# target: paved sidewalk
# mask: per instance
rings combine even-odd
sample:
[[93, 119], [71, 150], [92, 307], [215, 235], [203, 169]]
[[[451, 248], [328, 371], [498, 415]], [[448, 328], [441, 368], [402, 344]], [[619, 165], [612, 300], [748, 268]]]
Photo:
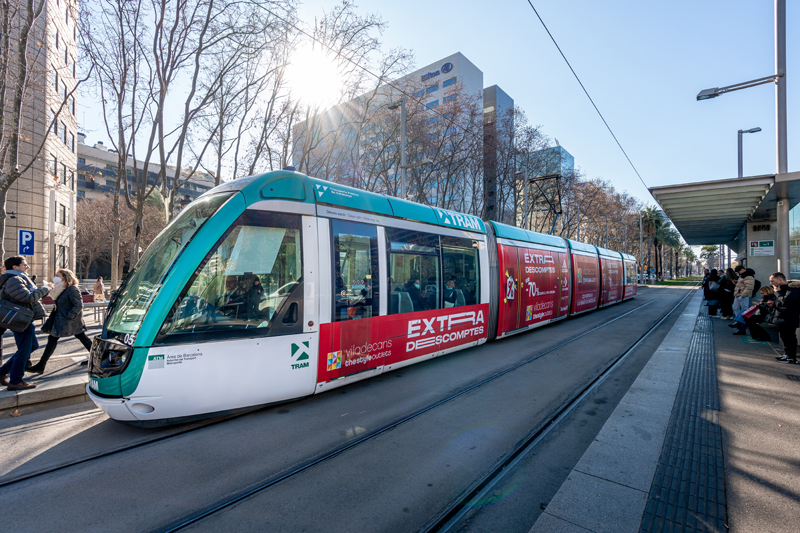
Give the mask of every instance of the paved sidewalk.
[[[84, 389], [88, 381], [87, 366], [83, 362], [87, 360], [89, 354], [75, 337], [60, 339], [54, 354], [48, 362], [45, 372], [42, 376], [26, 373], [23, 380], [37, 384], [36, 388], [23, 391], [9, 391], [4, 387], [0, 387], [0, 416], [22, 415], [54, 407], [89, 401]], [[101, 324], [94, 320], [95, 313], [91, 310], [84, 310], [84, 320], [87, 326], [87, 336], [91, 338], [100, 333]], [[15, 352], [16, 348], [12, 332], [6, 332], [2, 339], [4, 363]], [[39, 331], [40, 324], [37, 320], [37, 339], [41, 347], [31, 355], [31, 361], [35, 364], [42, 354], [48, 336]]]
[[756, 342], [746, 336], [733, 336], [728, 321], [709, 318], [699, 290], [653, 357], [531, 530], [533, 532], [574, 532], [725, 531], [760, 532], [795, 531], [800, 520], [800, 465], [796, 447], [800, 439], [800, 366], [780, 364], [773, 358], [780, 352], [776, 343]]

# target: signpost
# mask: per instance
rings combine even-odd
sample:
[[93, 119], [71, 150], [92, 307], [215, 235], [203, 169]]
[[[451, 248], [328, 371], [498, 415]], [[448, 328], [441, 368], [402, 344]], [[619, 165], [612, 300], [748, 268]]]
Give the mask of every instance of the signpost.
[[750, 256], [775, 256], [775, 250], [774, 241], [750, 241]]
[[22, 255], [31, 256], [35, 254], [35, 231], [19, 229], [18, 232], [18, 255]]

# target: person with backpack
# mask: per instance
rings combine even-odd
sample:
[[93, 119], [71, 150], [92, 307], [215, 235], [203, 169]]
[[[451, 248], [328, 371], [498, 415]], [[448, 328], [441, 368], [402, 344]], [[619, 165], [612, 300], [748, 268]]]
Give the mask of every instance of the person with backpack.
[[29, 270], [29, 266], [24, 256], [14, 256], [5, 260], [6, 271], [0, 278], [0, 298], [8, 300], [12, 302], [33, 309], [33, 320], [23, 332], [13, 332], [18, 351], [0, 368], [0, 384], [7, 386], [9, 391], [23, 390], [33, 388], [35, 384], [22, 381], [26, 364], [32, 352], [39, 348], [35, 333], [34, 320], [45, 317], [45, 312], [40, 300], [49, 293], [51, 286], [46, 281], [43, 287], [37, 288], [25, 273]]
[[734, 292], [734, 296], [733, 309], [734, 315], [738, 315], [739, 312], [750, 307], [750, 298], [757, 294], [762, 284], [754, 278], [755, 273], [753, 269], [746, 268], [742, 265], [738, 265], [735, 270], [739, 277]]

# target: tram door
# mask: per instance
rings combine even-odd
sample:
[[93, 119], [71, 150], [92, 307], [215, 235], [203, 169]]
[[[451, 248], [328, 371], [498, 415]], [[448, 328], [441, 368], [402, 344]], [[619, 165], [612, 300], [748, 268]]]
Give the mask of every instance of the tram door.
[[331, 240], [332, 310], [331, 323], [322, 325], [320, 329], [320, 364], [318, 372], [318, 381], [327, 381], [382, 366], [383, 361], [377, 350], [373, 350], [379, 335], [377, 324], [373, 317], [379, 317], [379, 301], [381, 293], [376, 226], [346, 221], [331, 220]]
[[566, 316], [569, 312], [570, 298], [570, 271], [568, 261], [569, 261], [568, 254], [560, 251], [557, 255], [557, 269], [558, 276], [557, 280], [558, 286], [558, 317]]

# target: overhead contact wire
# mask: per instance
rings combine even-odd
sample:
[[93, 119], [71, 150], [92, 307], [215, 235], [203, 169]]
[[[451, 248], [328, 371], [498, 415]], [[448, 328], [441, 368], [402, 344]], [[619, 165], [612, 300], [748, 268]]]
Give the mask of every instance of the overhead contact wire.
[[545, 23], [534, 6], [531, 0], [527, 0], [532, 9], [555, 46], [589, 100], [611, 135], [641, 182], [649, 192], [649, 188], [623, 147], [591, 96], [572, 66]]

